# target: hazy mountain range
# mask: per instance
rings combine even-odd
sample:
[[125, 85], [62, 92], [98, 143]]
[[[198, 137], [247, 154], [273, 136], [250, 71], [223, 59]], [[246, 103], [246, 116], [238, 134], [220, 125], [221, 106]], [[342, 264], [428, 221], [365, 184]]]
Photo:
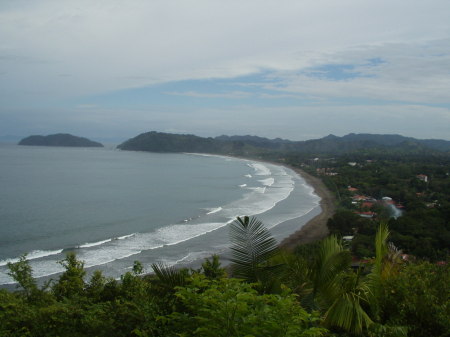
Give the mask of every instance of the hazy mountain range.
[[399, 135], [363, 134], [356, 134], [352, 133], [341, 137], [331, 135], [318, 139], [303, 141], [292, 141], [279, 138], [271, 139], [255, 136], [220, 136], [213, 138], [206, 138], [193, 135], [187, 135], [163, 133], [153, 131], [141, 134], [124, 142], [118, 146], [119, 149], [128, 150], [159, 152], [186, 152], [243, 154], [248, 153], [274, 151], [319, 154], [342, 154], [367, 150], [412, 153], [450, 152], [450, 141], [430, 139], [423, 140]]

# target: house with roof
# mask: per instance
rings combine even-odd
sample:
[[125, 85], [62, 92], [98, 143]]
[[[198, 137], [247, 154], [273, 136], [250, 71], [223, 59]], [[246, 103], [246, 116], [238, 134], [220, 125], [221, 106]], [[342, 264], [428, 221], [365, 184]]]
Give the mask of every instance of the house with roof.
[[373, 218], [377, 215], [376, 214], [375, 212], [367, 211], [365, 212], [356, 212], [356, 215], [357, 213], [360, 217], [367, 218]]
[[422, 181], [427, 183], [428, 181], [428, 176], [424, 174], [418, 174], [420, 175], [416, 175], [416, 178]]

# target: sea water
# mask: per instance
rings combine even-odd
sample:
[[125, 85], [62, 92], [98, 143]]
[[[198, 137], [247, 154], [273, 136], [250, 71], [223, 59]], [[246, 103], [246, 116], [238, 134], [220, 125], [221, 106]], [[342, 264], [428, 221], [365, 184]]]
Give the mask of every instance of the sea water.
[[299, 175], [283, 166], [223, 156], [192, 154], [167, 154], [121, 151], [110, 148], [31, 147], [12, 145], [0, 145], [0, 285], [14, 282], [8, 275], [7, 263], [17, 261], [22, 254], [26, 254], [36, 278], [56, 277], [63, 269], [59, 263], [68, 252], [75, 252], [78, 258], [84, 261], [88, 273], [100, 269], [107, 276], [116, 278], [130, 270], [136, 259], [142, 263], [146, 271], [150, 272], [152, 263], [163, 262], [169, 265], [186, 265], [215, 254], [226, 254], [229, 245], [228, 226], [237, 216], [254, 215], [261, 219], [279, 241], [297, 230], [309, 219], [320, 212], [319, 199]]

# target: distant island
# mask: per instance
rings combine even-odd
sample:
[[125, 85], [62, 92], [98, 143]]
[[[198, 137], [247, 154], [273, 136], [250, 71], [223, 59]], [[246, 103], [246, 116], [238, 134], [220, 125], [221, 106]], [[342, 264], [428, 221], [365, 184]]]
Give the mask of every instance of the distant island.
[[74, 147], [104, 147], [101, 143], [89, 140], [89, 139], [68, 134], [54, 134], [52, 135], [43, 136], [41, 135], [33, 135], [25, 138], [20, 141], [17, 145], [38, 146], [51, 146]]

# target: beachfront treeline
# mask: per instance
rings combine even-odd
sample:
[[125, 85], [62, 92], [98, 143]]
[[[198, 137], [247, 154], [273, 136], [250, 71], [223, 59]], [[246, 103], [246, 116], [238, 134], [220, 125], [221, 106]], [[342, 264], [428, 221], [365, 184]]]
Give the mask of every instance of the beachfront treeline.
[[186, 269], [179, 270], [159, 264], [153, 264], [154, 275], [142, 276], [143, 268], [139, 262], [118, 281], [104, 277], [98, 270], [87, 281], [83, 263], [70, 253], [61, 263], [66, 270], [57, 279], [40, 288], [32, 276], [32, 271], [24, 256], [19, 262], [9, 265], [11, 275], [22, 287], [15, 293], [0, 289], [0, 336], [224, 336], [417, 336], [448, 336], [450, 325], [448, 319], [450, 270], [447, 264], [439, 265], [426, 262], [410, 262], [402, 260], [398, 250], [388, 242], [389, 232], [386, 225], [379, 225], [374, 245], [377, 249], [374, 257], [359, 267], [352, 266], [350, 250], [336, 237], [332, 236], [313, 244], [300, 246], [293, 252], [281, 251], [267, 229], [256, 218], [239, 218], [231, 225], [230, 234], [232, 245], [232, 265], [226, 270], [221, 267], [217, 256], [207, 259], [198, 270]]

